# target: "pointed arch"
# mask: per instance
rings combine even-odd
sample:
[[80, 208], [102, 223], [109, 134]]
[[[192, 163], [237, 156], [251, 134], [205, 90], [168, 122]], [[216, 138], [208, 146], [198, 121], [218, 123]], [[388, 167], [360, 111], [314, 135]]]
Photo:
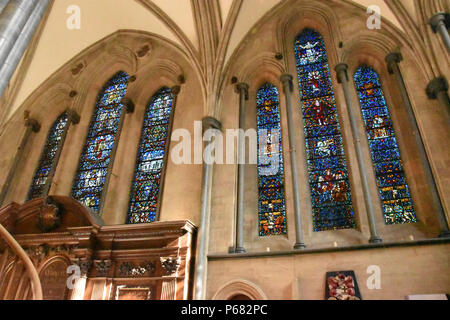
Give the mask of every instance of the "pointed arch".
[[247, 280], [241, 279], [233, 280], [226, 283], [218, 289], [212, 298], [212, 300], [230, 300], [234, 297], [238, 295], [243, 295], [247, 297], [251, 300], [267, 300], [268, 298], [264, 292], [263, 292], [259, 286]]
[[322, 35], [314, 30], [306, 28], [295, 38], [294, 47], [301, 100], [305, 133], [307, 157], [313, 213], [313, 223], [314, 231], [321, 231], [352, 228], [356, 226], [351, 196], [351, 192], [341, 130], [338, 115], [328, 62], [327, 53]]
[[110, 165], [113, 161], [111, 154], [116, 142], [117, 138], [120, 134], [120, 119], [123, 111], [123, 106], [120, 102], [125, 95], [127, 90], [129, 75], [121, 70], [108, 81], [98, 95], [96, 106], [91, 119], [85, 144], [79, 162], [78, 168], [72, 188], [72, 197], [91, 209], [96, 213], [100, 213], [100, 207], [103, 195], [103, 189], [107, 181], [109, 172]]
[[149, 223], [159, 219], [159, 214], [162, 195], [164, 176], [167, 160], [169, 141], [174, 111], [173, 101], [174, 97], [169, 88], [163, 87], [155, 93], [147, 105], [141, 135], [138, 151], [134, 177], [131, 187], [127, 223], [131, 224], [136, 223]]
[[56, 166], [59, 159], [58, 154], [63, 146], [67, 130], [66, 129], [69, 123], [69, 117], [67, 112], [64, 112], [56, 119], [49, 131], [47, 137], [39, 162], [38, 166], [35, 172], [27, 197], [27, 201], [38, 197], [47, 196], [43, 194], [49, 191], [44, 188], [50, 184], [53, 177], [51, 173], [52, 169]]
[[267, 82], [257, 91], [257, 118], [258, 140], [258, 183], [259, 197], [258, 204], [259, 226], [259, 236], [287, 234], [287, 229], [285, 200], [283, 155], [282, 150], [280, 114], [278, 89], [272, 84]]
[[386, 102], [378, 73], [372, 68], [363, 64], [356, 71], [354, 77], [357, 92], [359, 97], [361, 110], [364, 121], [367, 136], [381, 201], [386, 224], [400, 224], [417, 222], [411, 195], [404, 171], [400, 152], [391, 118]]

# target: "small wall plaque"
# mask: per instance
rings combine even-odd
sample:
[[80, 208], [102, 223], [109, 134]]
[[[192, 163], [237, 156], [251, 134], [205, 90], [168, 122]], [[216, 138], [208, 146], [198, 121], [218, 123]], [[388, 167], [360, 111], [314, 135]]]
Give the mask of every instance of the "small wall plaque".
[[339, 271], [335, 272], [328, 272], [326, 275], [326, 279], [325, 290], [326, 294], [325, 298], [328, 300], [361, 300], [362, 298], [359, 289], [354, 271]]

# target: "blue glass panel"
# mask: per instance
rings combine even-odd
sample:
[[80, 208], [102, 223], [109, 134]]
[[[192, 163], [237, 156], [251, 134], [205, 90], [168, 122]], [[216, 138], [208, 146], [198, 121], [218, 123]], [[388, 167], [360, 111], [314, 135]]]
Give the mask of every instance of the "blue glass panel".
[[[260, 236], [287, 234], [284, 183], [284, 174], [281, 135], [280, 114], [278, 92], [277, 88], [270, 83], [266, 83], [261, 87], [257, 93], [257, 118], [258, 140], [258, 157], [259, 199], [258, 203], [259, 233]], [[275, 134], [278, 138], [278, 145], [275, 145]], [[262, 130], [267, 130], [265, 135]], [[272, 164], [277, 163], [277, 165]]]
[[391, 119], [384, 96], [380, 81], [379, 76], [373, 69], [367, 66], [361, 66], [356, 72], [354, 77], [356, 88], [358, 92], [361, 104], [361, 108], [366, 128], [366, 131], [378, 185], [380, 197], [383, 204], [383, 210], [386, 224], [400, 224], [417, 222], [411, 197], [404, 172], [399, 149]]
[[99, 213], [99, 207], [101, 200], [102, 193], [108, 171], [108, 167], [111, 160], [110, 156], [117, 139], [120, 119], [123, 109], [123, 105], [119, 103], [126, 93], [129, 77], [125, 72], [118, 72], [114, 77], [107, 82], [99, 94], [97, 99], [97, 103], [90, 124], [85, 145], [83, 149], [72, 189], [72, 196], [86, 206], [91, 208], [94, 212]]
[[170, 124], [170, 117], [173, 111], [173, 96], [169, 88], [164, 87], [157, 92], [152, 98], [147, 106], [143, 125], [138, 153], [134, 179], [132, 183], [127, 223], [131, 224], [138, 223], [147, 223], [155, 221], [159, 202], [162, 172], [164, 165], [164, 159], [166, 147], [170, 133], [169, 122]]
[[343, 145], [343, 141], [336, 106], [326, 50], [322, 36], [314, 30], [306, 29], [296, 37], [294, 46], [297, 66], [297, 71], [302, 103], [302, 110], [305, 130], [306, 148], [310, 178], [310, 187], [312, 199], [314, 231], [320, 231], [351, 228], [355, 228], [356, 224], [352, 205], [350, 185], [348, 178], [347, 168]]
[[56, 152], [58, 151], [58, 148], [62, 148], [62, 142], [61, 140], [63, 137], [65, 129], [68, 124], [68, 117], [67, 113], [63, 113], [63, 114], [59, 116], [52, 126], [48, 134], [46, 142], [39, 161], [39, 164], [33, 178], [33, 180], [28, 193], [27, 200], [47, 195], [42, 194], [45, 185], [47, 181], [48, 176], [51, 169], [54, 164]]

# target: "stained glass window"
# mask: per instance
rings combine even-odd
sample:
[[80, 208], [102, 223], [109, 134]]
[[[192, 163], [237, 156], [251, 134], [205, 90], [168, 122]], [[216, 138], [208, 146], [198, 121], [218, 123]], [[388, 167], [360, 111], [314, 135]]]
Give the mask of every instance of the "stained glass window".
[[166, 149], [170, 134], [171, 116], [173, 112], [173, 96], [169, 88], [164, 87], [157, 92], [152, 98], [147, 106], [144, 121], [137, 158], [135, 173], [131, 188], [130, 202], [128, 216], [128, 223], [148, 223], [156, 220], [161, 190], [161, 184], [165, 159]]
[[314, 231], [319, 231], [354, 228], [356, 224], [352, 204], [350, 186], [346, 161], [343, 146], [343, 141], [338, 116], [325, 46], [322, 36], [314, 30], [306, 29], [296, 37], [294, 46], [302, 104], [302, 109], [305, 131], [306, 146], [312, 204]]
[[111, 160], [110, 155], [118, 135], [119, 123], [121, 115], [123, 111], [123, 106], [120, 102], [126, 93], [129, 76], [123, 72], [119, 72], [110, 80], [105, 85], [98, 96], [95, 110], [91, 120], [85, 145], [81, 155], [78, 168], [72, 190], [72, 196], [86, 206], [91, 208], [98, 214], [103, 188], [107, 174], [109, 164]]
[[409, 188], [406, 179], [401, 158], [400, 153], [391, 119], [378, 74], [371, 68], [367, 66], [361, 66], [356, 72], [354, 78], [360, 101], [361, 109], [366, 128], [366, 131], [380, 195], [383, 206], [383, 210], [386, 224], [399, 224], [417, 222]]
[[68, 123], [68, 114], [66, 113], [61, 114], [53, 124], [48, 134], [46, 142], [40, 158], [38, 167], [34, 175], [33, 180], [28, 193], [27, 200], [40, 197], [45, 195], [43, 194], [45, 186], [51, 170], [57, 160], [55, 158], [58, 151], [62, 146], [65, 129]]
[[280, 119], [279, 100], [279, 96], [277, 88], [270, 83], [266, 83], [261, 87], [257, 93], [257, 118], [258, 140], [258, 179], [259, 199], [258, 203], [259, 223], [259, 236], [286, 234], [287, 230], [286, 223], [285, 195], [284, 188], [284, 172], [282, 151]]

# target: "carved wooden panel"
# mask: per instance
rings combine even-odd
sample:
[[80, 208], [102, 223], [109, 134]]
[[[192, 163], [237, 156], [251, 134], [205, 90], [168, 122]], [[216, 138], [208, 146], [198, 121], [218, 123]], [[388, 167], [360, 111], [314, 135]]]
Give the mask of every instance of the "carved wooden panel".
[[5, 274], [5, 277], [2, 279], [0, 279], [0, 300], [14, 300], [18, 289], [18, 285], [20, 282], [22, 277], [24, 277], [24, 272], [22, 264], [13, 262], [8, 268], [8, 270]]
[[116, 300], [150, 300], [151, 298], [151, 289], [148, 287], [136, 287], [119, 286], [117, 289], [116, 296]]
[[[58, 204], [62, 212], [60, 224], [54, 229], [44, 231], [39, 228], [44, 199], [34, 199], [22, 205], [10, 205], [0, 210], [0, 221], [11, 227], [9, 231], [25, 250], [39, 272], [42, 284], [44, 299], [69, 299], [71, 292], [67, 287], [67, 279], [75, 273], [66, 274], [67, 268], [71, 263], [80, 266], [80, 276], [86, 277], [83, 288], [77, 287], [77, 297], [94, 300], [101, 299], [144, 299], [157, 300], [188, 299], [192, 297], [193, 258], [195, 254], [193, 245], [196, 241], [196, 228], [190, 221], [160, 221], [149, 224], [123, 225], [105, 226], [98, 216], [93, 215], [74, 199], [62, 196], [52, 196], [52, 201]], [[16, 280], [21, 278], [15, 274], [8, 290], [16, 290], [16, 296], [28, 297], [28, 287]], [[0, 277], [0, 293], [7, 290]], [[104, 287], [94, 292], [94, 283], [98, 288], [102, 282]]]
[[67, 272], [68, 263], [61, 259], [55, 259], [46, 266], [44, 268], [40, 273], [40, 277], [43, 291], [43, 296], [44, 300], [65, 300], [68, 294], [68, 290], [66, 282], [68, 277]]

